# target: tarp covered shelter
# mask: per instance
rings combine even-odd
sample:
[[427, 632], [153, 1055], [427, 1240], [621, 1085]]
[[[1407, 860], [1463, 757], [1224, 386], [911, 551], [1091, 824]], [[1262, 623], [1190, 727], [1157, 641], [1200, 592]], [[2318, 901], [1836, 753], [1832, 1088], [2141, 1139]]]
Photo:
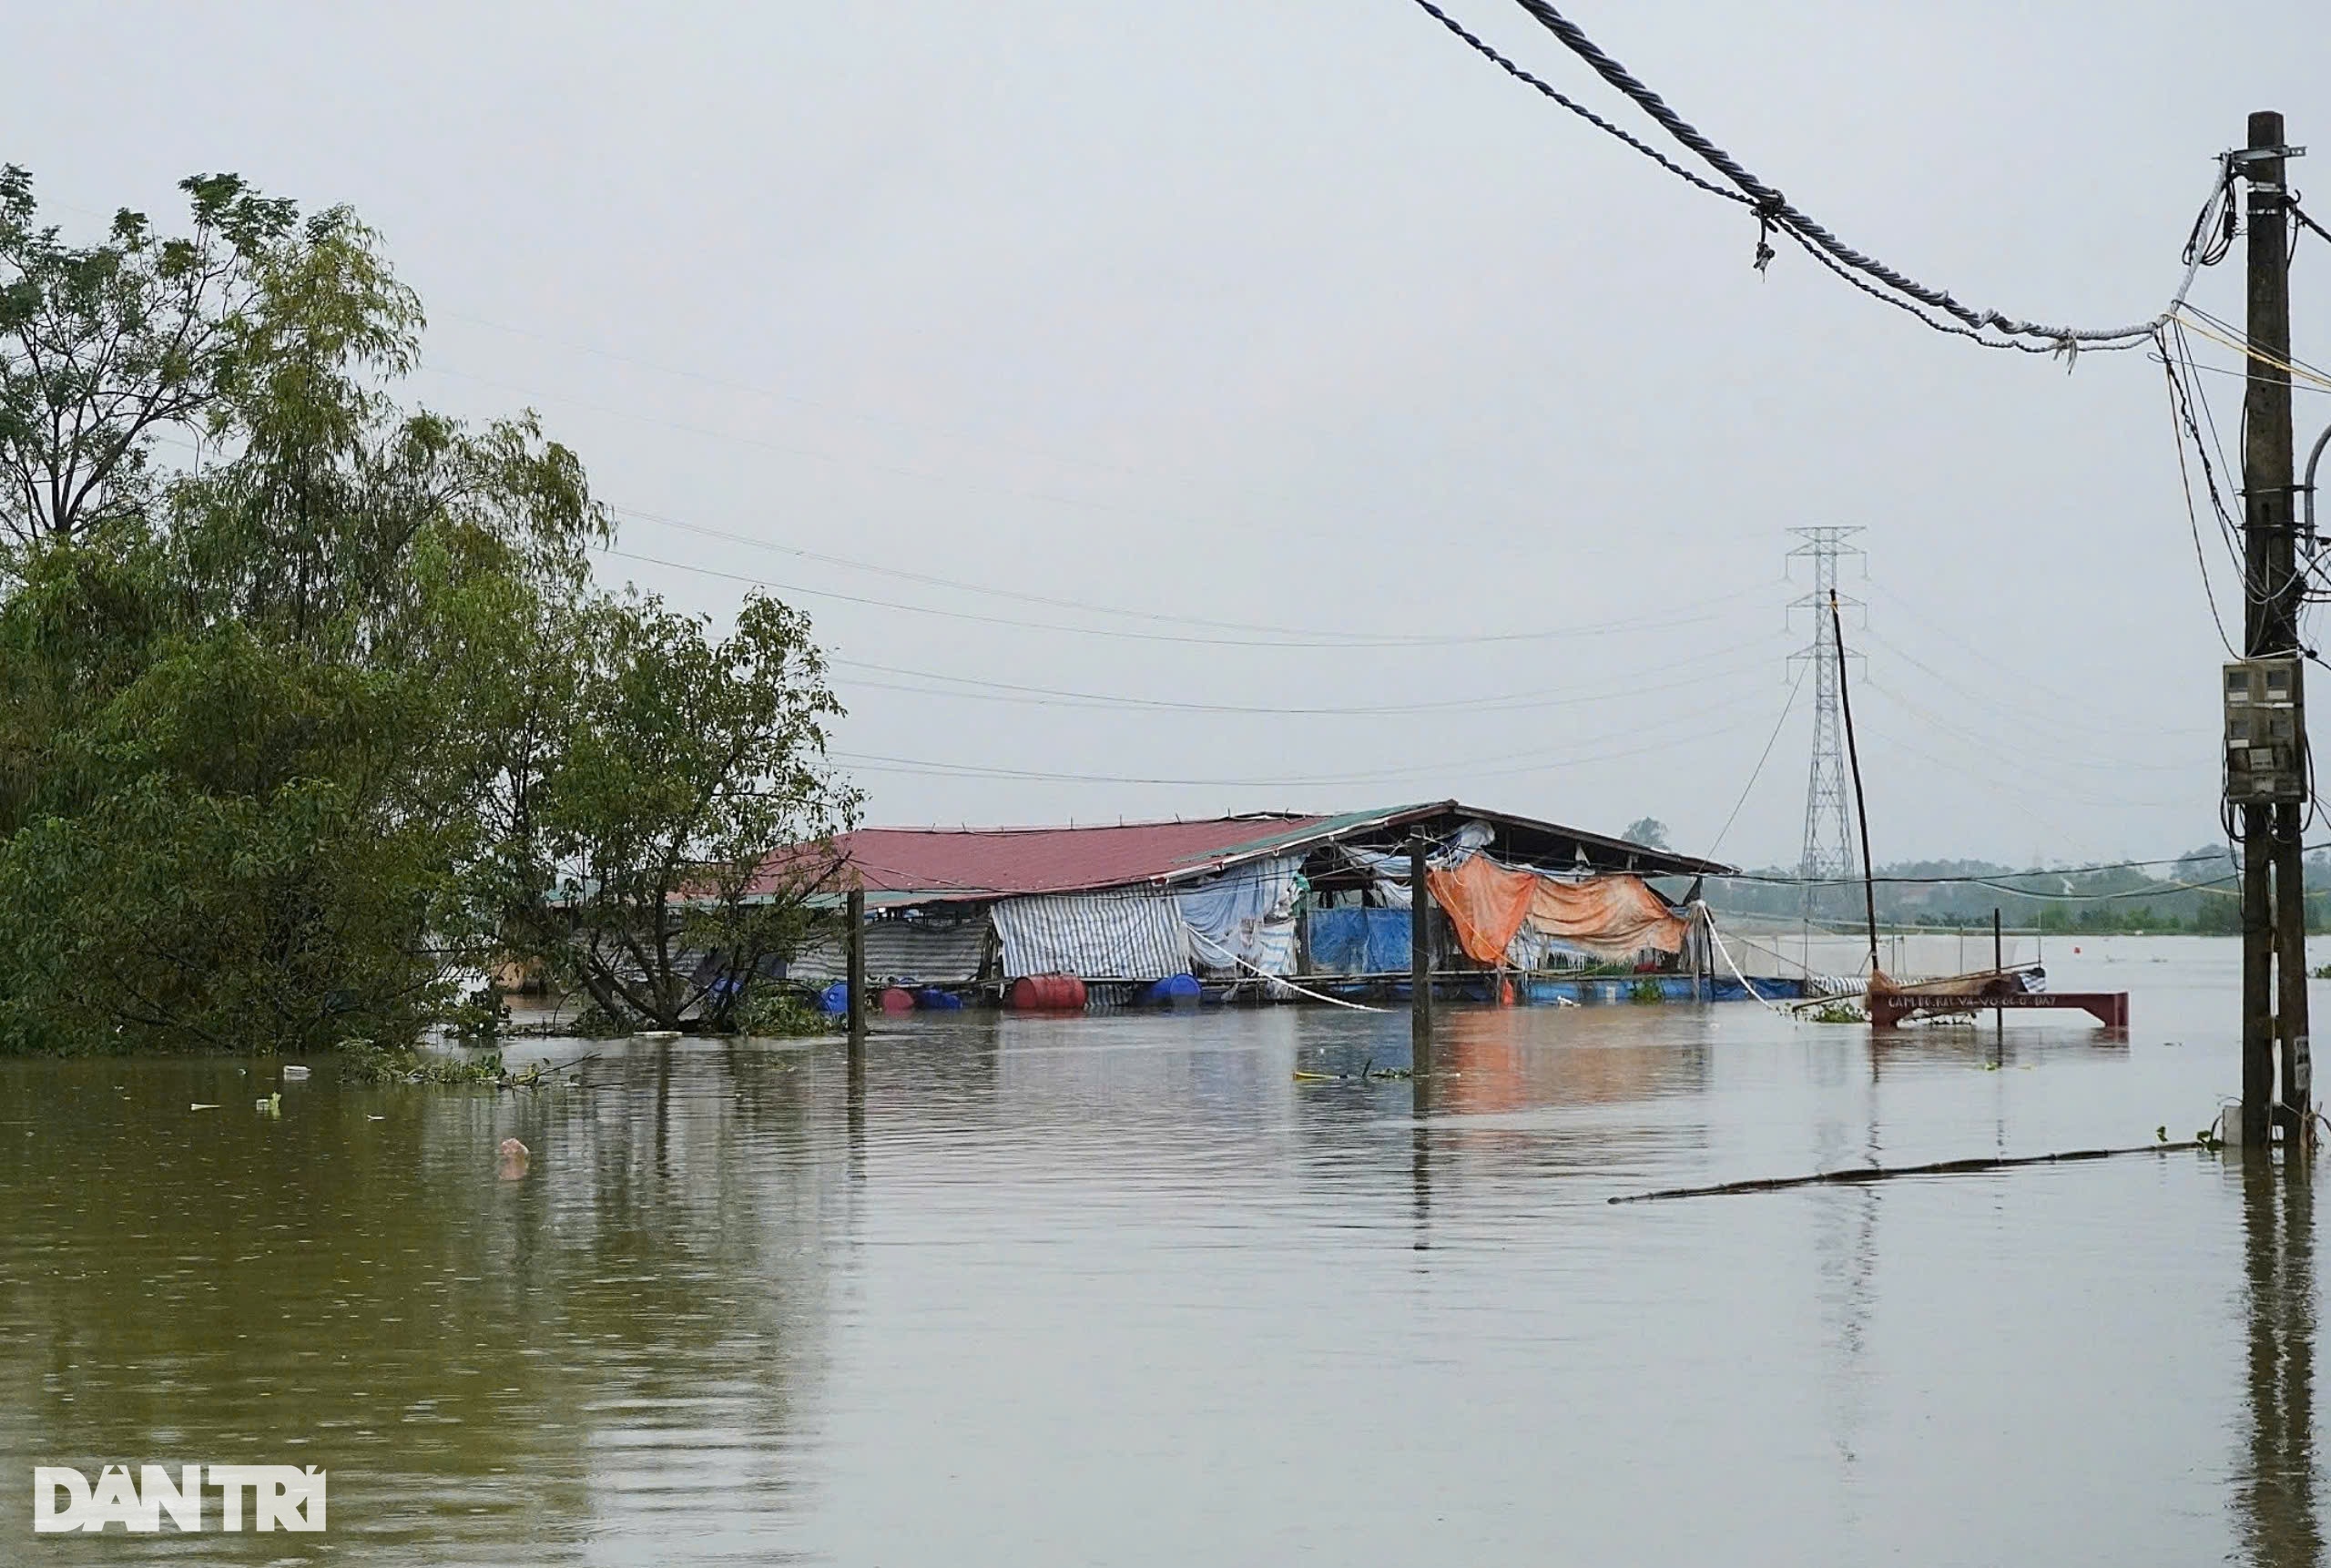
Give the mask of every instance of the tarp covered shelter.
[[[1465, 958], [1486, 968], [1512, 963], [1514, 954], [1674, 952], [1681, 921], [1643, 878], [1724, 874], [1729, 866], [1539, 820], [1443, 800], [1339, 814], [1263, 813], [1198, 820], [1036, 828], [868, 828], [769, 856], [753, 890], [766, 897], [816, 878], [818, 901], [833, 905], [854, 881], [867, 894], [870, 976], [960, 984], [973, 940], [941, 917], [960, 910], [995, 939], [982, 946], [979, 980], [992, 983], [1054, 971], [1094, 981], [1146, 982], [1191, 972], [1222, 978], [1390, 972], [1407, 968], [1406, 911], [1386, 907], [1408, 901], [1406, 844], [1420, 835], [1434, 850], [1428, 883]], [[839, 952], [825, 946], [801, 955], [795, 972], [803, 979], [831, 973]]]

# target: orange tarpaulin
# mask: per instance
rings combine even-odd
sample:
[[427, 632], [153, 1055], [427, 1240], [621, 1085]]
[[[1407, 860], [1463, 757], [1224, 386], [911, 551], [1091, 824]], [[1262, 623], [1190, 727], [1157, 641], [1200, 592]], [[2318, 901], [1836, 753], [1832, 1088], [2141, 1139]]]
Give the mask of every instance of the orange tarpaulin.
[[1426, 878], [1432, 899], [1447, 912], [1464, 952], [1481, 963], [1499, 964], [1530, 911], [1540, 879], [1530, 872], [1506, 870], [1477, 853], [1452, 870], [1430, 869]]
[[1571, 883], [1539, 878], [1529, 879], [1536, 885], [1527, 919], [1536, 930], [1600, 954], [1620, 956], [1648, 949], [1672, 953], [1682, 951], [1688, 923], [1673, 914], [1666, 902], [1636, 876], [1607, 875]]

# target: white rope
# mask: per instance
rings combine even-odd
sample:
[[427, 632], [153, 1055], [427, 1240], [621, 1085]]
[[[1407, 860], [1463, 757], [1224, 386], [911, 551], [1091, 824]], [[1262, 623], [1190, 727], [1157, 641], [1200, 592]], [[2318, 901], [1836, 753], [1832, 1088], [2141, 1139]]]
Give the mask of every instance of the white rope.
[[1772, 1011], [1795, 1020], [1796, 1014], [1790, 1010], [1761, 995], [1738, 968], [1715, 925], [1711, 913], [1707, 919], [1707, 930], [1718, 953], [1751, 997], [1756, 1000]]
[[1388, 1013], [1393, 1010], [1358, 1003], [1310, 990], [1281, 975], [1276, 975], [1261, 969], [1222, 944], [1217, 943], [1194, 927], [1187, 929], [1195, 942], [1217, 950], [1232, 962], [1264, 979], [1285, 986], [1298, 994], [1336, 1006], [1369, 1013]]

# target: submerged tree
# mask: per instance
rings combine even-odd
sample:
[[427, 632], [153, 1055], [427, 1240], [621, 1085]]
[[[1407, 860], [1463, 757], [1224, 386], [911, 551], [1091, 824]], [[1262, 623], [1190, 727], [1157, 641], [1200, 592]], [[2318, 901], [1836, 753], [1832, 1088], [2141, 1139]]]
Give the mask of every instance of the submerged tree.
[[[0, 1049], [199, 1044], [300, 1050], [356, 1034], [404, 1040], [446, 1014], [460, 979], [500, 952], [539, 949], [558, 855], [585, 844], [594, 883], [642, 889], [689, 857], [741, 856], [750, 832], [810, 818], [722, 801], [738, 779], [811, 799], [830, 696], [800, 619], [775, 605], [748, 609], [731, 652], [695, 658], [661, 608], [606, 601], [591, 588], [585, 550], [609, 533], [575, 455], [546, 439], [531, 415], [475, 429], [395, 405], [390, 389], [416, 361], [422, 315], [367, 228], [338, 208], [305, 219], [224, 176], [190, 182], [195, 237], [162, 242], [137, 214], [117, 217], [108, 245], [76, 252], [33, 225], [29, 181], [11, 168], [0, 190]], [[200, 431], [207, 459], [198, 470], [161, 462], [154, 444], [172, 426]], [[725, 725], [738, 755], [687, 739], [693, 728]], [[630, 765], [587, 789], [595, 756], [626, 756]], [[671, 815], [688, 798], [703, 802], [681, 830]]]
[[[645, 1027], [726, 1029], [765, 959], [791, 955], [811, 930], [817, 895], [830, 890], [834, 863], [815, 848], [854, 823], [860, 796], [836, 779], [825, 762], [826, 722], [840, 713], [805, 616], [758, 594], [747, 600], [729, 636], [715, 639], [704, 619], [674, 613], [653, 596], [595, 601], [565, 622], [561, 667], [574, 675], [565, 723], [554, 728], [529, 777], [511, 769], [509, 785], [525, 791], [527, 875], [504, 925], [526, 956], [545, 960], [577, 984], [613, 1022]], [[762, 877], [763, 860], [778, 846], [796, 846], [792, 875]]]

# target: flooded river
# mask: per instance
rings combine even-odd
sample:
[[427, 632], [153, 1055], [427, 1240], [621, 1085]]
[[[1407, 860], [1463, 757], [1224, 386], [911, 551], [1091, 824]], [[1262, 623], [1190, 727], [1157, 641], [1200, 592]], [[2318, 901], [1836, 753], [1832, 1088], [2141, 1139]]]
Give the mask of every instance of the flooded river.
[[[2312, 1360], [2325, 1266], [2306, 1187], [2194, 1153], [1833, 1189], [1610, 1207], [1611, 1196], [1680, 1184], [2189, 1136], [2237, 1085], [2235, 945], [2195, 939], [2050, 943], [2052, 984], [2133, 992], [2134, 1029], [2111, 1043], [2078, 1015], [2011, 1014], [2005, 1029], [1915, 1030], [1878, 1046], [1861, 1026], [1797, 1024], [1751, 1005], [1457, 1011], [1444, 1014], [1436, 1083], [1296, 1081], [1407, 1061], [1407, 1018], [1307, 1008], [1043, 1020], [963, 1013], [885, 1022], [856, 1084], [837, 1044], [630, 1044], [583, 1066], [584, 1088], [529, 1093], [341, 1086], [328, 1062], [261, 1115], [276, 1064], [213, 1061], [0, 1063], [0, 1562], [466, 1563], [1326, 1564], [2319, 1562], [2323, 1518]], [[330, 1471], [330, 1529], [321, 1535], [215, 1533], [80, 1538], [31, 1533], [31, 1465], [313, 1463]], [[514, 1180], [494, 1154], [513, 1135], [534, 1152]]]

